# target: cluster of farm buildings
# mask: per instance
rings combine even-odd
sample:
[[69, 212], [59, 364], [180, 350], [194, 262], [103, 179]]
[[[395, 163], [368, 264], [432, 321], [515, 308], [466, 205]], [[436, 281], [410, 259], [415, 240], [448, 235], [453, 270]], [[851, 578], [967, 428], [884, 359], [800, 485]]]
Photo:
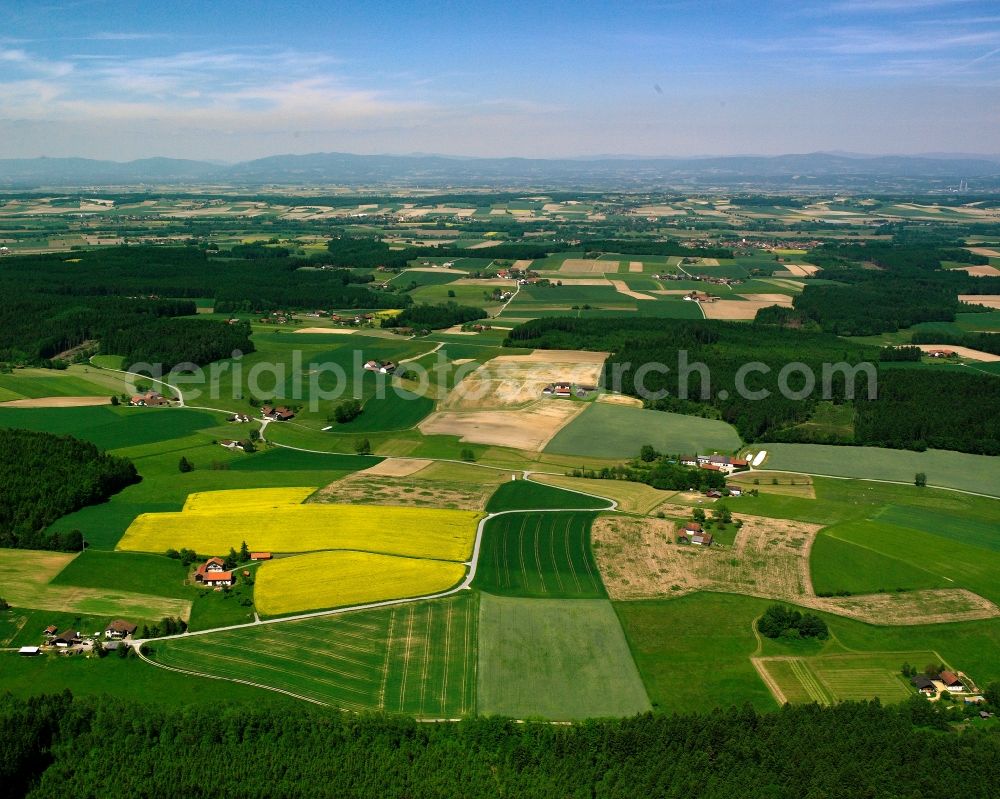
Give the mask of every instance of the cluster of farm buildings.
[[[926, 674], [914, 676], [911, 680], [912, 685], [916, 688], [919, 693], [932, 700], [937, 700], [946, 692], [950, 695], [960, 694], [966, 704], [979, 704], [985, 702], [985, 698], [968, 676], [963, 673], [949, 670], [943, 670], [936, 674]], [[991, 713], [984, 711], [979, 714], [985, 718], [991, 717]]]
[[598, 391], [598, 387], [593, 385], [575, 385], [569, 382], [562, 381], [546, 385], [542, 390], [543, 396], [552, 396], [564, 398], [575, 396], [582, 399], [587, 398]]
[[684, 455], [679, 458], [680, 465], [700, 468], [712, 471], [718, 471], [728, 474], [749, 469], [749, 462], [744, 459], [725, 455], [713, 454], [711, 455]]
[[171, 401], [159, 393], [151, 390], [139, 394], [133, 395], [129, 401], [130, 406], [149, 407], [169, 406]]
[[[56, 651], [68, 654], [92, 649], [101, 638], [102, 634], [98, 631], [88, 636], [72, 628], [60, 631], [56, 625], [49, 625], [43, 631], [43, 642], [41, 646], [21, 646], [18, 653], [24, 656], [40, 655], [45, 651]], [[104, 640], [102, 645], [105, 650], [116, 650], [123, 640], [131, 639], [137, 629], [137, 625], [122, 619], [117, 619], [108, 623], [103, 633]]]

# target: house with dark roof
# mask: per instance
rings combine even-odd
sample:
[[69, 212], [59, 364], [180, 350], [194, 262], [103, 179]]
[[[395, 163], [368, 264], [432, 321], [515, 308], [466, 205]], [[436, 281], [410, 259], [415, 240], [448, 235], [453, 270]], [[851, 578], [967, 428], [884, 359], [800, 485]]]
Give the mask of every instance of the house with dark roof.
[[123, 638], [131, 636], [137, 631], [137, 625], [117, 618], [109, 623], [105, 631], [105, 637], [110, 639], [113, 638]]
[[924, 675], [916, 675], [911, 681], [915, 688], [922, 694], [929, 696], [933, 696], [937, 694], [937, 689], [932, 680], [928, 677]]

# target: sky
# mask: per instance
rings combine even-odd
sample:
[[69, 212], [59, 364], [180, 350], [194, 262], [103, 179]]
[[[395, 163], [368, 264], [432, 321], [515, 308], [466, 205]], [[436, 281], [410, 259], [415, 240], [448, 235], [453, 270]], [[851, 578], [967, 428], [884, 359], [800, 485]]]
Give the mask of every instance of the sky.
[[1000, 4], [995, 0], [759, 0], [678, 0], [449, 2], [198, 0], [1, 0], [0, 5], [0, 158], [75, 156], [118, 160], [162, 156], [231, 162], [284, 153], [331, 152], [543, 157], [772, 154], [823, 151], [870, 153], [1000, 153]]

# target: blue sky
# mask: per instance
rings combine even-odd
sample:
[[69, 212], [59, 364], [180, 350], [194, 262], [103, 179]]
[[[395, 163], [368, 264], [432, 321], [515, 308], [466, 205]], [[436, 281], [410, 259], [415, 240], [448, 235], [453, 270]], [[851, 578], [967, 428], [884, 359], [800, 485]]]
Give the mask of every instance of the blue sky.
[[285, 152], [440, 153], [466, 155], [575, 156], [602, 154], [677, 155], [801, 152], [835, 150], [871, 153], [1000, 152], [1000, 3], [971, 0], [857, 0], [754, 2], [678, 0], [623, 2], [329, 2], [62, 0], [0, 1], [0, 157], [81, 155], [122, 160], [157, 155], [232, 161]]

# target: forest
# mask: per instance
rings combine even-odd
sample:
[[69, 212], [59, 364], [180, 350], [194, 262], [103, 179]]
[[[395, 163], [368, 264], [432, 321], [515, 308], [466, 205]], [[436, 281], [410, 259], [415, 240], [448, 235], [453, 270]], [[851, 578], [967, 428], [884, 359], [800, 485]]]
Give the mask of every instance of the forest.
[[644, 458], [633, 460], [626, 464], [598, 469], [575, 469], [567, 473], [571, 476], [593, 479], [613, 479], [644, 483], [660, 490], [694, 490], [723, 489], [726, 485], [726, 476], [723, 472], [682, 466], [675, 457], [653, 452], [649, 459]]
[[762, 715], [748, 706], [701, 714], [640, 716], [567, 725], [517, 723], [501, 718], [476, 718], [454, 723], [423, 724], [402, 717], [356, 716], [304, 706], [228, 703], [171, 709], [122, 701], [114, 697], [74, 698], [68, 692], [25, 699], [0, 696], [0, 781], [7, 796], [40, 799], [68, 795], [112, 797], [152, 796], [281, 797], [372, 797], [470, 797], [633, 799], [637, 797], [702, 797], [706, 799], [827, 799], [947, 797], [957, 799], [996, 797], [1000, 783], [1000, 737], [982, 730], [950, 731], [946, 713], [920, 697], [890, 708], [876, 702], [797, 706]]
[[[513, 329], [505, 340], [508, 345], [546, 349], [583, 349], [613, 352], [605, 364], [602, 385], [644, 399], [646, 407], [721, 419], [734, 425], [744, 441], [812, 441], [818, 443], [845, 443], [917, 450], [940, 448], [983, 454], [1000, 454], [1000, 384], [995, 377], [906, 367], [877, 369], [876, 397], [868, 399], [869, 383], [864, 371], [849, 379], [835, 371], [828, 400], [836, 404], [852, 402], [857, 412], [852, 440], [795, 428], [812, 417], [821, 396], [823, 364], [878, 364], [881, 348], [854, 343], [827, 333], [789, 329], [762, 324], [683, 320], [550, 318], [531, 321]], [[816, 377], [816, 389], [802, 399], [782, 395], [780, 385], [781, 368], [792, 363], [802, 364]], [[758, 399], [737, 389], [737, 373], [747, 363], [761, 364], [744, 383], [751, 392], [766, 390], [770, 395]], [[640, 377], [646, 392], [668, 391], [663, 398], [644, 397], [637, 384]], [[663, 364], [670, 370], [642, 373], [645, 364]], [[691, 378], [684, 381], [680, 361], [683, 351]], [[793, 392], [805, 387], [792, 376], [787, 382]], [[696, 363], [706, 364], [708, 381], [703, 381]], [[687, 398], [680, 388], [687, 384]]]
[[428, 305], [411, 305], [398, 315], [383, 319], [381, 324], [382, 328], [391, 328], [408, 327], [420, 330], [445, 328], [485, 318], [487, 314], [485, 310], [479, 307], [460, 305], [454, 302], [449, 302], [444, 304]]
[[124, 356], [129, 367], [139, 363], [161, 365], [164, 373], [178, 365], [190, 362], [199, 365], [205, 365], [217, 360], [232, 357], [235, 351], [247, 354], [254, 351], [249, 322], [225, 322], [167, 318], [158, 318], [125, 327], [106, 328], [98, 334], [103, 351]]
[[35, 549], [80, 550], [80, 535], [62, 536], [56, 533], [48, 534], [44, 530], [56, 520], [83, 507], [102, 502], [131, 484], [139, 482], [140, 478], [133, 464], [127, 459], [106, 454], [90, 443], [72, 437], [25, 430], [0, 428], [0, 546]]

